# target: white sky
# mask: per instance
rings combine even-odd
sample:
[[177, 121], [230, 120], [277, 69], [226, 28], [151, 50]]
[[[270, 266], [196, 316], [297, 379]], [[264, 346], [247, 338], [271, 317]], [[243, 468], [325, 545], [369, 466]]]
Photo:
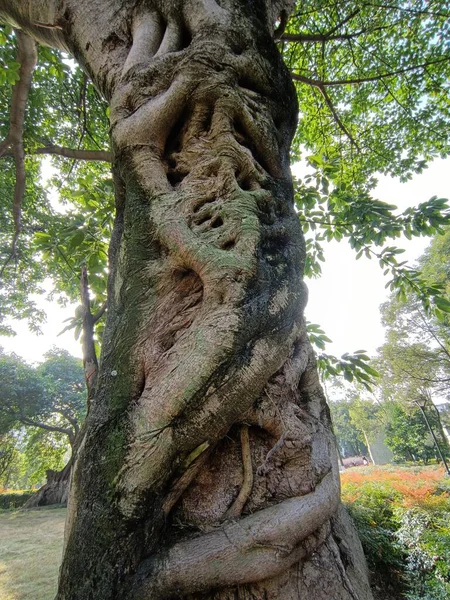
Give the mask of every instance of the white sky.
[[[384, 334], [380, 321], [379, 307], [389, 296], [384, 287], [388, 279], [383, 277], [382, 271], [376, 260], [369, 260], [363, 257], [356, 262], [354, 253], [346, 242], [328, 244], [325, 253], [326, 262], [322, 266], [323, 274], [320, 280], [307, 280], [310, 292], [306, 315], [308, 320], [320, 324], [334, 343], [327, 345], [327, 351], [339, 355], [362, 348], [372, 355], [383, 342]], [[75, 341], [71, 330], [58, 337], [65, 326], [64, 320], [73, 316], [73, 307], [60, 308], [57, 304], [42, 303], [47, 309], [48, 320], [43, 327], [43, 335], [37, 336], [30, 333], [25, 322], [13, 323], [18, 335], [13, 338], [0, 337], [0, 345], [8, 351], [13, 351], [32, 362], [41, 360], [44, 353], [54, 345], [66, 349], [76, 356], [82, 356], [79, 342]], [[383, 177], [374, 193], [375, 198], [397, 205], [401, 210], [429, 199], [434, 195], [450, 198], [450, 160], [436, 160], [424, 173], [403, 184], [391, 178]], [[400, 238], [387, 245], [397, 245], [408, 250], [400, 257], [414, 262], [429, 243], [428, 238], [415, 238], [410, 242]]]

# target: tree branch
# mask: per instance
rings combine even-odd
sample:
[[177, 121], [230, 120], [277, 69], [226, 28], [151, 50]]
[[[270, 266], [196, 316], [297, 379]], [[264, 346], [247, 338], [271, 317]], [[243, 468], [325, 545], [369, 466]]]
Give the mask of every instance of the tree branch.
[[73, 427], [75, 431], [75, 435], [79, 432], [79, 427], [78, 422], [76, 418], [72, 416], [66, 410], [59, 408], [61, 409], [56, 409], [55, 412], [62, 415]]
[[1, 277], [9, 261], [16, 256], [16, 247], [21, 228], [21, 211], [26, 182], [25, 165], [25, 157], [23, 145], [23, 133], [26, 109], [33, 72], [37, 62], [37, 52], [35, 42], [28, 36], [20, 31], [16, 31], [18, 50], [17, 59], [20, 64], [19, 79], [14, 85], [12, 93], [10, 120], [10, 128], [5, 140], [0, 147], [0, 158], [10, 147], [15, 160], [16, 180], [14, 192], [13, 205], [14, 234], [10, 254], [3, 266], [0, 273]]
[[[351, 133], [343, 122], [334, 106], [332, 101], [324, 86], [324, 82], [309, 80], [308, 83], [319, 90], [327, 105], [334, 119], [338, 126], [341, 130], [348, 138], [358, 151], [361, 151], [357, 143]], [[296, 79], [297, 78], [293, 73], [293, 78]]]
[[354, 84], [358, 84], [376, 81], [410, 72], [418, 69], [425, 68], [432, 65], [439, 64], [450, 61], [450, 56], [447, 56], [434, 61], [430, 61], [416, 65], [412, 65], [404, 68], [389, 72], [383, 73], [373, 76], [365, 76], [360, 78], [323, 81], [314, 79], [295, 73], [291, 73], [291, 75], [294, 80], [302, 82], [315, 87], [328, 87]]
[[73, 439], [73, 431], [69, 429], [62, 427], [54, 425], [48, 425], [48, 424], [30, 419], [26, 417], [21, 416], [17, 418], [25, 425], [36, 427], [43, 429], [47, 431], [63, 433], [69, 437], [69, 439]]
[[[109, 151], [95, 150], [74, 149], [55, 145], [49, 145], [25, 151], [26, 154], [37, 155], [56, 155], [71, 159], [89, 161], [96, 161], [111, 162], [111, 154]], [[14, 156], [12, 150], [5, 150], [0, 156], [1, 157]]]
[[102, 305], [98, 312], [94, 315], [92, 315], [93, 324], [97, 323], [102, 317], [104, 314], [107, 308], [107, 301], [105, 301]]

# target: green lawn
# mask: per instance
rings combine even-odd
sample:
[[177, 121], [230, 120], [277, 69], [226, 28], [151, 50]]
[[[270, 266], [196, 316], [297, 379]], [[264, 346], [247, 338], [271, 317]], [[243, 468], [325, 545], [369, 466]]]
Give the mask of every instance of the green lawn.
[[65, 516], [66, 510], [62, 509], [43, 508], [38, 510], [20, 511], [8, 511], [0, 512], [0, 600], [53, 600], [55, 595], [58, 573], [62, 551]]

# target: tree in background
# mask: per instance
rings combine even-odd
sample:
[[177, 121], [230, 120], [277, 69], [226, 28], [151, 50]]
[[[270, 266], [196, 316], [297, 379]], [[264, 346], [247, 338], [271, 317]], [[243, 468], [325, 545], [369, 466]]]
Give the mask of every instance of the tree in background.
[[[386, 426], [386, 442], [389, 448], [393, 451], [395, 460], [399, 462], [408, 461], [417, 462], [421, 461], [426, 465], [431, 458], [440, 460], [433, 439], [424, 420], [421, 410], [416, 406], [406, 406], [398, 402], [391, 402], [388, 407], [389, 415]], [[428, 418], [432, 427], [437, 427], [437, 422], [436, 415], [429, 411]]]
[[365, 442], [363, 433], [356, 427], [350, 416], [350, 412], [352, 400], [346, 398], [344, 399], [332, 399], [329, 403], [333, 424], [333, 429], [337, 439], [341, 458], [345, 458], [355, 456], [366, 454], [368, 450]]
[[[328, 410], [320, 386], [302, 312], [307, 298], [301, 274], [318, 272], [322, 240], [346, 237], [357, 251], [375, 255], [392, 275], [392, 287], [419, 287], [432, 311], [441, 291], [424, 283], [415, 271], [397, 263], [397, 249], [384, 243], [400, 234], [432, 234], [449, 218], [445, 200], [434, 198], [401, 215], [369, 194], [377, 171], [407, 175], [424, 167], [427, 159], [448, 152], [442, 126], [449, 117], [445, 82], [449, 66], [446, 44], [441, 44], [446, 4], [436, 2], [431, 12], [407, 4], [392, 8], [344, 2], [297, 3], [278, 0], [193, 0], [28, 2], [0, 2], [0, 18], [23, 31], [5, 37], [10, 59], [17, 45], [18, 61], [7, 61], [4, 78], [16, 82], [0, 152], [11, 165], [4, 184], [15, 198], [3, 245], [4, 305], [38, 316], [27, 292], [60, 268], [70, 276], [53, 278], [63, 293], [78, 294], [78, 273], [82, 270], [80, 323], [90, 351], [84, 353], [90, 408], [75, 466], [58, 598], [229, 598], [240, 594], [252, 598], [371, 598], [356, 540], [339, 505], [335, 450]], [[75, 212], [43, 225], [46, 199], [36, 184], [36, 156], [42, 153], [112, 161], [116, 212], [110, 247], [107, 310], [100, 365], [97, 373], [93, 328], [99, 321], [105, 301], [105, 246], [109, 225], [111, 186], [101, 168], [65, 166], [66, 184], [75, 183]], [[294, 205], [289, 163], [290, 142], [298, 130], [293, 152], [308, 145], [317, 178], [297, 183], [301, 223], [320, 233], [307, 243], [308, 259]], [[35, 87], [30, 84], [37, 57], [34, 40], [73, 54], [109, 107], [103, 114], [80, 69], [71, 70], [57, 53], [42, 49]], [[302, 127], [296, 131], [297, 100], [291, 77], [301, 86]], [[95, 118], [100, 132], [111, 131], [111, 151], [96, 135]], [[12, 303], [17, 268], [22, 270], [24, 283]], [[32, 178], [26, 180], [24, 154], [28, 143]], [[292, 72], [287, 71], [275, 47], [278, 39]], [[36, 253], [56, 261], [35, 264]], [[29, 97], [31, 120], [25, 120], [25, 103]], [[27, 184], [31, 186], [28, 207], [23, 202]], [[87, 294], [87, 269], [94, 297]]]
[[[56, 489], [55, 481], [59, 479], [59, 472], [64, 465], [63, 459], [69, 447], [73, 455], [77, 436], [86, 411], [86, 396], [82, 365], [80, 360], [73, 357], [65, 350], [53, 349], [45, 355], [45, 361], [36, 367], [32, 367], [17, 355], [0, 352], [0, 431], [9, 445], [13, 444], [16, 451], [13, 455], [18, 460], [17, 449], [21, 449], [26, 458], [23, 469], [27, 470], [32, 483], [41, 482], [46, 471], [52, 482], [52, 499], [57, 502], [63, 501], [67, 494], [67, 485], [72, 458], [62, 472], [60, 490]], [[33, 503], [38, 504], [43, 501], [41, 491], [39, 497], [33, 498]]]
[[[391, 413], [392, 420], [388, 430], [388, 442], [396, 455], [404, 458], [428, 460], [430, 456], [442, 451], [444, 461], [449, 452], [448, 441], [442, 427], [440, 414], [435, 405], [447, 397], [450, 378], [450, 324], [445, 310], [449, 300], [449, 251], [450, 229], [442, 235], [434, 238], [430, 246], [419, 260], [424, 278], [441, 286], [444, 295], [439, 301], [444, 310], [438, 310], [431, 314], [425, 310], [419, 299], [410, 295], [393, 296], [382, 308], [383, 322], [387, 330], [386, 342], [380, 349], [376, 365], [381, 374], [381, 392], [384, 400], [394, 404]], [[433, 434], [437, 440], [433, 444]]]

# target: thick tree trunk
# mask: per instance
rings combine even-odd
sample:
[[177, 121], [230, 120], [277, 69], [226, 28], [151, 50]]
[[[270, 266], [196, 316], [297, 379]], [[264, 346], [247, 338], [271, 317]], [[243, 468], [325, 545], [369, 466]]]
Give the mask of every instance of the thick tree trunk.
[[[274, 19], [285, 3], [254, 0], [154, 0], [147, 3], [84, 1], [63, 3], [64, 9], [32, 21], [16, 8], [15, 20], [40, 40], [69, 47], [110, 102], [118, 213], [111, 245], [108, 314], [100, 368], [81, 447], [74, 468], [58, 600], [167, 599], [371, 599], [361, 547], [348, 518], [340, 507], [337, 455], [327, 407], [319, 382], [302, 315], [307, 293], [301, 278], [305, 250], [293, 202], [288, 150], [296, 123], [296, 100], [291, 81], [272, 40]], [[50, 16], [60, 29], [41, 31], [34, 22], [48, 23]]]

